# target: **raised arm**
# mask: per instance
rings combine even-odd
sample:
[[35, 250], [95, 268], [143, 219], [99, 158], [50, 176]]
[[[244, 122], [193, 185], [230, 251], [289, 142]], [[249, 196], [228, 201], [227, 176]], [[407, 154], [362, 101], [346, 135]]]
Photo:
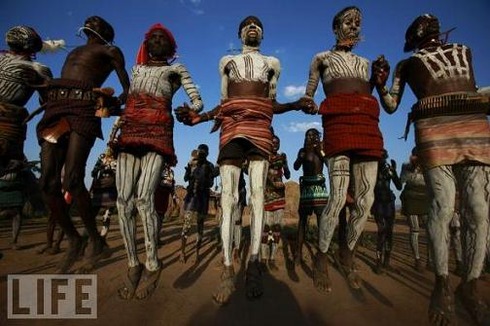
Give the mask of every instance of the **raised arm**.
[[381, 105], [387, 113], [391, 114], [396, 111], [401, 101], [406, 83], [404, 74], [404, 70], [407, 60], [404, 60], [398, 63], [393, 74], [392, 85], [390, 91], [386, 85], [386, 83], [389, 73], [389, 64], [387, 67], [387, 62], [384, 57], [380, 57], [372, 63], [372, 80], [373, 80], [380, 98]]

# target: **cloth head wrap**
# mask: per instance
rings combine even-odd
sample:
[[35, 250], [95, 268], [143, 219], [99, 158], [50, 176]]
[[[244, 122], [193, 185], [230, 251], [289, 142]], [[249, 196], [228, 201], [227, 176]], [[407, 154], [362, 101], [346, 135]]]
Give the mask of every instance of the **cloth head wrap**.
[[170, 30], [165, 27], [162, 24], [159, 23], [152, 25], [148, 31], [145, 35], [145, 39], [141, 45], [138, 52], [136, 62], [138, 64], [145, 64], [149, 61], [149, 56], [147, 46], [147, 42], [153, 32], [157, 30], [160, 30], [164, 32], [168, 39], [172, 48], [172, 51], [167, 59], [170, 59], [174, 57], [176, 52], [177, 46], [175, 39]]
[[31, 54], [38, 52], [42, 49], [43, 43], [41, 38], [36, 31], [32, 28], [28, 26], [21, 26], [23, 25], [13, 27], [6, 32], [5, 38], [6, 42], [12, 51], [17, 52], [21, 52]]

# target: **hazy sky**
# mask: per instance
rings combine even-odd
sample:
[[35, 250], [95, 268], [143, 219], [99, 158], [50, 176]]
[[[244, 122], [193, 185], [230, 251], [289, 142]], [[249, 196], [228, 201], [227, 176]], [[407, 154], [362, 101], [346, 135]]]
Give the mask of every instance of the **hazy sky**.
[[[172, 30], [178, 45], [178, 61], [186, 65], [201, 93], [207, 111], [219, 103], [220, 85], [218, 62], [222, 56], [240, 49], [241, 43], [237, 36], [237, 29], [241, 20], [248, 15], [256, 15], [262, 20], [264, 27], [264, 38], [261, 48], [262, 53], [275, 56], [281, 61], [282, 71], [278, 86], [278, 102], [296, 101], [304, 92], [310, 62], [315, 53], [330, 49], [335, 42], [331, 27], [333, 16], [345, 6], [357, 5], [363, 12], [362, 30], [363, 40], [353, 51], [371, 60], [382, 54], [390, 61], [392, 68], [402, 59], [411, 54], [402, 52], [405, 32], [409, 24], [420, 14], [431, 13], [439, 17], [443, 31], [456, 27], [449, 37], [450, 41], [465, 43], [472, 49], [477, 84], [481, 87], [490, 86], [490, 43], [488, 33], [490, 29], [490, 0], [413, 0], [409, 1], [367, 0], [362, 1], [296, 0], [178, 0], [112, 1], [92, 0], [78, 1], [54, 0], [42, 1], [20, 0], [3, 0], [0, 23], [0, 32], [5, 33], [11, 26], [23, 24], [33, 26], [44, 39], [64, 39], [69, 50], [86, 42], [76, 34], [86, 18], [93, 15], [99, 15], [111, 23], [116, 32], [115, 43], [124, 52], [128, 73], [134, 63], [136, 54], [146, 32], [152, 24], [160, 22]], [[305, 129], [316, 126], [321, 132], [321, 118], [297, 112], [274, 116], [273, 126], [281, 141], [281, 150], [287, 154], [292, 175], [291, 179], [297, 181], [302, 172], [293, 170], [292, 165], [303, 142]], [[392, 115], [381, 112], [380, 126], [389, 155], [401, 166], [413, 146], [413, 128], [407, 141], [398, 138], [403, 134], [407, 115], [414, 100], [411, 90], [407, 88], [399, 110]], [[176, 123], [174, 138], [179, 162], [175, 170], [178, 184], [183, 184], [183, 171], [192, 150], [202, 143], [207, 143], [210, 148], [209, 161], [216, 162], [219, 132], [210, 134], [211, 123], [204, 123], [192, 128]], [[37, 60], [49, 66], [57, 78], [68, 51], [55, 53], [38, 54]], [[39, 146], [34, 132], [39, 117], [30, 122], [25, 149], [27, 157], [31, 160], [39, 159]], [[105, 141], [97, 140], [88, 162], [87, 171], [88, 177], [97, 157], [105, 149]], [[189, 100], [181, 88], [174, 98], [174, 106]], [[121, 89], [116, 76], [112, 74], [105, 84], [115, 88], [118, 93]], [[114, 118], [103, 120], [104, 137], [108, 137]], [[31, 112], [37, 107], [38, 99], [36, 94], [27, 106]], [[315, 98], [318, 104], [324, 99], [320, 88]], [[7, 48], [3, 40], [0, 48]]]

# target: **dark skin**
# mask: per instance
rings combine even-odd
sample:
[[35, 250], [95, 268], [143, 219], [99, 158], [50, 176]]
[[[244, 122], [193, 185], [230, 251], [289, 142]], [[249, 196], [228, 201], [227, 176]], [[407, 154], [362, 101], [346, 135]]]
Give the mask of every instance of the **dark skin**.
[[[398, 63], [393, 74], [393, 80], [391, 91], [387, 89], [386, 82], [390, 73], [389, 63], [383, 58], [379, 58], [374, 62], [372, 67], [376, 86], [381, 95], [380, 100], [385, 111], [390, 114], [396, 112], [403, 96], [405, 86], [408, 85], [418, 100], [433, 96], [463, 92], [475, 93], [477, 89], [472, 62], [471, 52], [467, 51], [465, 60], [456, 64], [451, 56], [461, 57], [461, 47], [455, 47], [450, 57], [445, 55], [443, 67], [436, 66], [430, 67], [438, 73], [443, 72], [443, 70], [458, 69], [466, 73], [457, 76], [441, 74], [442, 78], [438, 78], [429, 71], [418, 57], [412, 56]], [[436, 274], [436, 282], [431, 297], [429, 309], [429, 320], [432, 324], [441, 325], [449, 325], [454, 314], [454, 305], [447, 275], [440, 275]], [[482, 302], [471, 283], [463, 279], [460, 285], [460, 300], [466, 306], [473, 318], [478, 319], [488, 314], [488, 310]], [[439, 47], [445, 44], [440, 39], [440, 35], [438, 29], [427, 34], [418, 44], [412, 44], [413, 51], [417, 53], [423, 50], [432, 55], [440, 57]], [[433, 252], [437, 254], [439, 250], [436, 246]]]
[[[226, 77], [227, 87], [227, 94], [228, 98], [269, 98], [270, 90], [270, 82], [274, 76], [275, 72], [271, 70], [268, 75], [268, 83], [253, 81], [243, 81], [237, 82], [231, 81]], [[195, 125], [213, 119], [219, 113], [220, 109], [219, 105], [209, 112], [198, 114], [185, 105], [176, 109], [177, 119], [189, 125]], [[288, 103], [279, 103], [273, 99], [273, 110], [274, 114], [279, 114], [294, 110], [302, 109], [305, 111], [312, 111], [317, 108], [312, 99], [303, 98], [297, 101]], [[255, 47], [260, 46], [261, 38], [254, 25], [251, 25], [247, 33], [244, 45]], [[243, 160], [224, 160], [219, 164], [227, 164], [241, 167]], [[261, 22], [253, 16], [243, 22], [242, 25], [255, 24], [261, 26]], [[251, 155], [247, 160], [252, 160], [263, 159], [263, 157], [255, 155]], [[226, 67], [224, 71], [225, 77], [229, 76], [229, 68]]]
[[[303, 170], [303, 176], [315, 176], [323, 173], [323, 166], [326, 165], [326, 160], [322, 151], [322, 144], [318, 132], [310, 130], [305, 134], [305, 146], [299, 150], [297, 158], [293, 165], [294, 170], [299, 170], [302, 166]], [[302, 258], [302, 247], [303, 247], [306, 229], [306, 224], [308, 220], [308, 216], [305, 211], [300, 210], [299, 213], [298, 231], [297, 236], [298, 238], [297, 249], [295, 257], [295, 264], [299, 265]], [[319, 226], [319, 220], [320, 216], [316, 214], [317, 219], [317, 223]]]
[[[70, 217], [61, 190], [61, 184], [52, 183], [48, 180], [61, 180], [61, 166], [65, 165], [65, 178], [69, 187], [65, 189], [71, 194], [78, 205], [81, 217], [91, 240], [94, 245], [86, 263], [81, 267], [80, 272], [86, 272], [94, 268], [95, 262], [107, 253], [105, 249], [105, 243], [98, 233], [95, 220], [96, 215], [92, 209], [90, 196], [85, 186], [76, 178], [84, 174], [85, 164], [94, 140], [79, 135], [75, 132], [70, 132], [58, 144], [42, 143], [41, 157], [42, 177], [45, 181], [43, 192], [52, 213], [69, 239], [70, 246], [65, 257], [58, 266], [57, 272], [66, 273], [73, 264], [81, 251], [81, 238]], [[119, 98], [119, 104], [124, 103], [129, 89], [129, 77], [125, 69], [125, 63], [123, 55], [119, 48], [107, 44], [107, 40], [102, 39], [103, 35], [108, 35], [109, 25], [96, 16], [87, 19], [85, 23], [87, 38], [86, 44], [76, 48], [68, 54], [62, 69], [61, 78], [82, 81], [100, 88], [112, 71], [116, 71], [123, 90]]]
[[[69, 54], [66, 59], [61, 72], [61, 78], [71, 79], [85, 81], [92, 83], [100, 87], [114, 70], [116, 72], [124, 92], [118, 97], [123, 104], [126, 100], [127, 94], [129, 90], [129, 77], [125, 68], [125, 60], [123, 54], [119, 48], [115, 46], [108, 46], [103, 40], [93, 33], [87, 30], [87, 43], [74, 49]], [[98, 32], [103, 27], [99, 19], [93, 19], [86, 22], [85, 26]]]
[[[312, 99], [302, 99], [295, 102], [282, 104], [275, 101], [275, 91], [274, 87], [281, 72], [274, 68], [272, 62], [277, 63], [279, 68], [279, 61], [275, 58], [270, 60], [270, 68], [265, 77], [262, 73], [260, 78], [253, 79], [251, 78], [247, 81], [234, 79], [228, 64], [220, 71], [221, 79], [221, 84], [222, 100], [245, 98], [252, 98], [267, 99], [272, 101], [273, 113], [278, 114], [293, 110], [303, 109], [304, 110], [314, 110], [316, 107]], [[245, 50], [247, 47], [254, 48], [258, 48], [262, 40], [262, 33], [260, 32], [262, 24], [258, 18], [251, 16], [243, 21], [239, 27], [239, 35]], [[201, 114], [196, 113], [186, 106], [180, 107], [176, 109], [176, 115], [178, 120], [188, 125], [193, 125], [213, 119], [220, 111], [221, 107], [219, 105], [211, 111]], [[225, 272], [226, 277], [222, 279], [222, 283], [217, 292], [213, 297], [218, 304], [224, 304], [229, 300], [230, 296], [234, 289], [232, 278], [225, 268]], [[231, 159], [224, 159], [219, 162], [220, 166], [234, 166], [241, 169], [243, 160], [250, 162], [267, 160], [268, 158], [261, 155], [254, 154], [243, 157]], [[263, 292], [260, 282], [247, 282], [247, 296], [250, 298], [257, 298], [261, 296]], [[260, 280], [260, 275], [255, 275], [255, 280]], [[239, 188], [238, 184], [232, 186]], [[266, 186], [258, 184], [257, 187], [262, 186]], [[252, 273], [257, 274], [253, 270]]]

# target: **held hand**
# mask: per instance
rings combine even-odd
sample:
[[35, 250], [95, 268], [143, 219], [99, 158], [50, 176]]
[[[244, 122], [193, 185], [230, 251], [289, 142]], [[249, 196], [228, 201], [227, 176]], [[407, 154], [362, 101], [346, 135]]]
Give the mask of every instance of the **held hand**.
[[174, 111], [176, 115], [176, 117], [178, 121], [183, 123], [186, 125], [192, 126], [200, 122], [202, 120], [201, 119], [198, 113], [197, 113], [189, 107], [187, 103], [185, 103], [181, 106], [177, 107]]
[[374, 83], [374, 85], [378, 87], [382, 87], [385, 86], [390, 73], [390, 66], [388, 62], [383, 55], [379, 55], [377, 59], [373, 61], [371, 68], [371, 78]]
[[308, 114], [315, 114], [318, 112], [318, 108], [316, 104], [312, 98], [306, 97], [302, 97], [297, 101], [299, 109], [300, 107], [302, 111]]

